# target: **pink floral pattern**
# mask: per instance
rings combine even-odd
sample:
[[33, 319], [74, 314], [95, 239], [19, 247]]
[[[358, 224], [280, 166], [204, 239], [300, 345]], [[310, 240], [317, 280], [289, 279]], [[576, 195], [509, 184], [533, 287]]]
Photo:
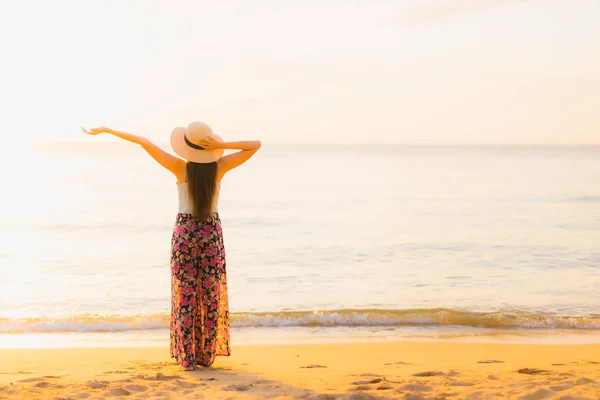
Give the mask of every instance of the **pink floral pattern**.
[[170, 334], [170, 354], [182, 367], [187, 368], [198, 365], [209, 366], [213, 364], [216, 356], [230, 356], [230, 339], [228, 298], [226, 276], [226, 263], [221, 222], [218, 213], [207, 220], [198, 220], [191, 215], [179, 213], [177, 217], [173, 233], [171, 247], [171, 272], [172, 288]]

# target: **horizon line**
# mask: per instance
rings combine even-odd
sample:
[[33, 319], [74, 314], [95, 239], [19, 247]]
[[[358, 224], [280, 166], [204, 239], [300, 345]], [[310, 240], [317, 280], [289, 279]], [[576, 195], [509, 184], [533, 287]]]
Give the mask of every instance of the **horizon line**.
[[[336, 142], [274, 142], [267, 140], [261, 140], [263, 144], [279, 146], [300, 146], [304, 147], [319, 146], [342, 146], [346, 147], [367, 146], [404, 146], [408, 147], [412, 146], [417, 147], [600, 147], [600, 142], [596, 143], [488, 143], [468, 142], [464, 143], [436, 142], [381, 142], [377, 143], [355, 142], [350, 143]], [[28, 143], [32, 146], [48, 146], [89, 144], [93, 142], [89, 140], [75, 140], [71, 141], [44, 141]], [[119, 145], [121, 144], [128, 145], [128, 143], [121, 141], [112, 141], [108, 142], [104, 140], [96, 143], [96, 145]], [[153, 141], [154, 143], [164, 145], [169, 145], [169, 141]]]

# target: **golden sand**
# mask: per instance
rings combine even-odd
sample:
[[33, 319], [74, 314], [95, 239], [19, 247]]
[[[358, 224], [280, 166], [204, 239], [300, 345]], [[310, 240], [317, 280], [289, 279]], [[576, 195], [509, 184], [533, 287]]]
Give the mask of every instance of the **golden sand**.
[[238, 398], [319, 399], [370, 399], [381, 398], [417, 400], [422, 399], [600, 399], [600, 345], [565, 345], [497, 344], [442, 342], [398, 342], [392, 343], [323, 344], [235, 346], [231, 357], [219, 357], [212, 368], [185, 372], [170, 359], [167, 348], [82, 348], [60, 349], [0, 349], [0, 399], [109, 399], [123, 397], [135, 399], [234, 399]]

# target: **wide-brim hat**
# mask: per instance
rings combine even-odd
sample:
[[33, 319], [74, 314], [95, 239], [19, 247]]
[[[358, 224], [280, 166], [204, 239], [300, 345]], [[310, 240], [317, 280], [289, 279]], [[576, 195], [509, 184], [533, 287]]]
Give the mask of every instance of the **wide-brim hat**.
[[215, 141], [224, 142], [221, 137], [213, 133], [211, 128], [207, 124], [197, 121], [190, 123], [187, 127], [178, 127], [174, 128], [171, 134], [171, 147], [176, 154], [190, 162], [199, 163], [209, 163], [214, 162], [220, 159], [224, 153], [224, 149], [206, 150], [200, 144], [202, 140], [208, 137], [212, 137]]

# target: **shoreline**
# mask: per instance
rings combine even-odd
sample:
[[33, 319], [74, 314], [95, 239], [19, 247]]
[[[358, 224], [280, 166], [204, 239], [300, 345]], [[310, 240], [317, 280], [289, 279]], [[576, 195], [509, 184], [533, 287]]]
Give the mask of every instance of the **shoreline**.
[[360, 399], [392, 398], [405, 399], [464, 398], [470, 396], [477, 399], [498, 398], [517, 399], [557, 398], [597, 399], [600, 395], [600, 345], [524, 344], [433, 342], [406, 341], [385, 343], [357, 343], [278, 345], [234, 345], [232, 357], [218, 357], [213, 368], [185, 372], [169, 358], [168, 346], [128, 348], [117, 347], [95, 348], [0, 349], [0, 399], [32, 398], [82, 398], [99, 399], [108, 396], [157, 399], [238, 398], [319, 398], [323, 399], [348, 398], [361, 393]]
[[[520, 329], [505, 330], [495, 329], [452, 327], [417, 327], [392, 329], [384, 327], [320, 327], [316, 328], [296, 327], [282, 327], [238, 328], [232, 329], [231, 338], [232, 346], [308, 345], [331, 344], [398, 343], [414, 342], [441, 343], [521, 344], [566, 345], [600, 345], [600, 330]], [[62, 332], [0, 333], [0, 349], [91, 348], [163, 347], [169, 343], [169, 331], [164, 329], [138, 331], [134, 330], [111, 332]]]

